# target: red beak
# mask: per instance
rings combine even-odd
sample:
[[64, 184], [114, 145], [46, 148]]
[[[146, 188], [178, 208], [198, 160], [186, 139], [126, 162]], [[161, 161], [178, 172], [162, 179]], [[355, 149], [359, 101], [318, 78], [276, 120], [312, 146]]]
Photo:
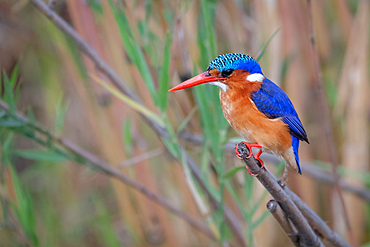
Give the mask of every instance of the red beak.
[[184, 89], [198, 85], [205, 83], [211, 82], [218, 81], [220, 78], [212, 76], [209, 75], [208, 71], [205, 72], [200, 74], [183, 82], [176, 86], [170, 89], [169, 91], [175, 91]]

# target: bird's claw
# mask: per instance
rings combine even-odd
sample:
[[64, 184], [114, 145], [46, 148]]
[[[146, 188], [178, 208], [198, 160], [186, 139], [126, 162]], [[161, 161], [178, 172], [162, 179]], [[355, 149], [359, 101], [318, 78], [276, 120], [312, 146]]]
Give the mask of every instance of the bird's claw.
[[[252, 157], [253, 153], [251, 148], [253, 147], [257, 147], [261, 148], [261, 146], [259, 144], [255, 143], [248, 143], [243, 141], [242, 143], [244, 143], [247, 148], [249, 152], [248, 156], [246, 157], [247, 159], [251, 157]], [[238, 144], [240, 143], [237, 143], [236, 146], [236, 154], [239, 159], [243, 159], [242, 156], [238, 150]]]
[[235, 148], [236, 152], [236, 156], [240, 159], [242, 159], [242, 156], [238, 150], [238, 144], [240, 143], [237, 143]]
[[[252, 147], [262, 148], [262, 146], [257, 143], [248, 143], [243, 141], [242, 143], [244, 143], [247, 148], [249, 152], [248, 156], [246, 157], [247, 159], [251, 157], [253, 154]], [[238, 143], [236, 146], [236, 154], [240, 160], [241, 158], [242, 160], [242, 155], [238, 150]], [[262, 150], [260, 150], [261, 153], [259, 153], [256, 155], [258, 158], [255, 159], [259, 159], [259, 155], [262, 153]]]
[[264, 166], [264, 163], [260, 158], [259, 156], [262, 154], [262, 150], [258, 150], [260, 151], [254, 156], [255, 159], [259, 161], [260, 165], [261, 170]]
[[[261, 148], [261, 146], [257, 143], [251, 143], [243, 142], [248, 149], [249, 153], [246, 159], [248, 159], [253, 156], [252, 147], [256, 147]], [[264, 163], [260, 158], [259, 156], [262, 154], [262, 148], [255, 156], [254, 154], [254, 158], [259, 161], [261, 170], [264, 166]], [[236, 146], [236, 154], [239, 159], [243, 159], [242, 155], [238, 150], [238, 143]], [[248, 173], [253, 176], [255, 177], [259, 174], [252, 173], [249, 169], [248, 166], [246, 166]]]
[[248, 166], [246, 166], [246, 168], [248, 172], [251, 176], [255, 177], [259, 174], [258, 173], [254, 173], [249, 170]]

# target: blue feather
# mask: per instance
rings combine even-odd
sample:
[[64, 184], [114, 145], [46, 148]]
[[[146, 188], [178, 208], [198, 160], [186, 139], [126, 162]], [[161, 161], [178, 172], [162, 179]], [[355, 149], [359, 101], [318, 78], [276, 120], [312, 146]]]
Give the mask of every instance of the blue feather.
[[299, 143], [299, 139], [296, 137], [292, 135], [291, 138], [292, 136], [292, 144], [293, 150], [297, 165], [299, 170], [299, 174], [302, 174], [298, 153]]
[[[281, 118], [283, 122], [287, 124], [289, 127], [291, 135], [292, 135], [300, 140], [308, 142], [307, 135], [291, 101], [284, 91], [271, 81], [269, 79], [265, 78], [259, 90], [251, 93], [251, 98], [255, 104], [258, 110], [265, 114], [267, 117], [272, 119], [277, 118]], [[298, 151], [298, 145], [297, 148]]]
[[234, 70], [239, 69], [244, 69], [252, 74], [253, 73], [262, 73], [260, 66], [257, 61], [250, 56], [246, 54], [238, 53], [228, 53], [226, 54], [222, 54], [217, 57], [212, 61], [210, 63], [207, 70], [218, 69], [220, 72], [225, 71], [230, 69]]

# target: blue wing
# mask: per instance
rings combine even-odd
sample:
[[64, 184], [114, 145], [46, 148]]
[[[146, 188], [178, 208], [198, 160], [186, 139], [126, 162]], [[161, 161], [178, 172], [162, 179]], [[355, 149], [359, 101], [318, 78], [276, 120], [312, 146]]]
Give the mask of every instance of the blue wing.
[[255, 104], [258, 110], [265, 114], [268, 118], [272, 119], [277, 118], [281, 118], [283, 122], [287, 124], [289, 127], [292, 139], [292, 144], [293, 150], [297, 164], [299, 169], [299, 173], [302, 174], [300, 167], [299, 157], [298, 154], [299, 140], [305, 141], [309, 143], [307, 135], [291, 101], [284, 91], [278, 87], [278, 86], [267, 78], [266, 77], [261, 85], [261, 89], [255, 92], [251, 93], [251, 98]]
[[278, 86], [267, 78], [266, 77], [261, 85], [261, 89], [255, 92], [251, 93], [251, 98], [255, 104], [259, 111], [265, 114], [268, 118], [272, 119], [277, 118], [281, 118], [283, 122], [289, 126], [290, 132], [293, 136], [297, 137], [300, 140], [308, 142], [307, 135], [291, 101], [284, 91], [278, 87]]
[[299, 139], [296, 137], [292, 135], [291, 136], [292, 140], [292, 144], [293, 150], [297, 164], [299, 170], [298, 173], [301, 174], [302, 174], [301, 167], [300, 169], [300, 164], [298, 152], [299, 144]]

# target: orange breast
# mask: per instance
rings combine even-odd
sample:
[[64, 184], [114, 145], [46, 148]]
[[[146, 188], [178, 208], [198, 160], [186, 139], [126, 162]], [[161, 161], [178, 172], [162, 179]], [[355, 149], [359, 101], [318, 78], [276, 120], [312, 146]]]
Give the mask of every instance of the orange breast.
[[279, 155], [283, 155], [286, 150], [291, 147], [292, 142], [288, 127], [281, 119], [269, 119], [261, 112], [257, 108], [251, 99], [249, 90], [233, 90], [231, 88], [224, 93], [221, 89], [219, 95], [222, 109], [225, 117], [229, 123], [242, 137], [251, 142], [260, 144], [264, 148], [272, 151]]

